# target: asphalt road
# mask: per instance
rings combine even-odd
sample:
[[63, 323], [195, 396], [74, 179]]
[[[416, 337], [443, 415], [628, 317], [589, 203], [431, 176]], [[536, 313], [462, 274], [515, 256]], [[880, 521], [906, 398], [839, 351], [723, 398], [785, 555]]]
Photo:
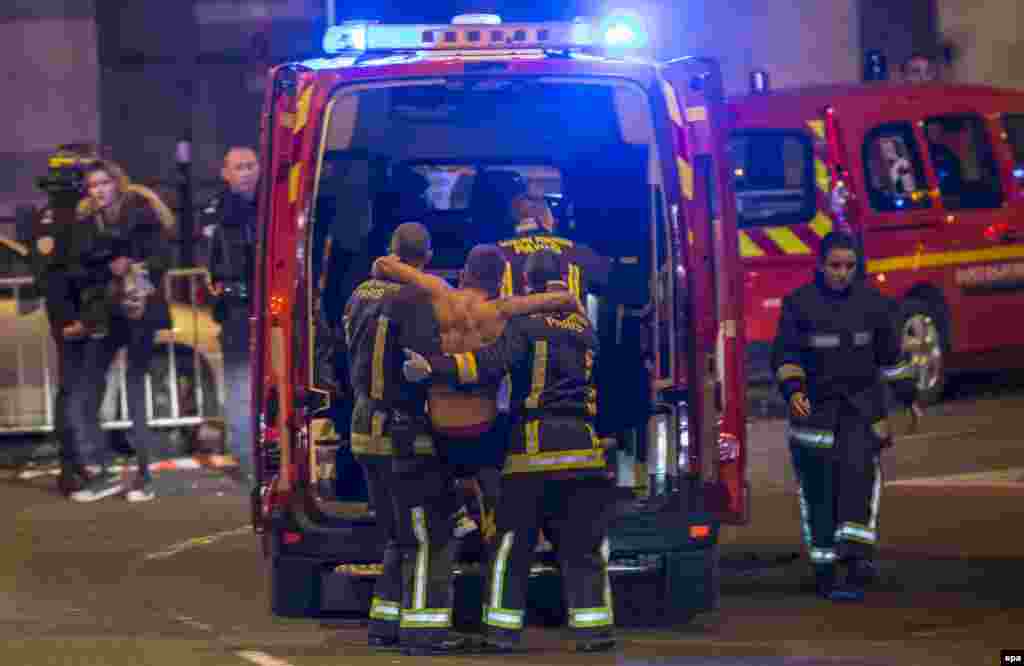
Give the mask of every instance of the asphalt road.
[[[554, 628], [530, 630], [531, 653], [515, 657], [469, 656], [434, 658], [433, 662], [469, 664], [508, 660], [528, 664], [707, 664], [711, 665], [854, 664], [997, 664], [1000, 648], [1024, 647], [1024, 577], [1020, 576], [1024, 546], [1024, 445], [1019, 415], [1024, 414], [1024, 392], [1013, 386], [989, 396], [980, 388], [931, 411], [921, 433], [902, 438], [885, 459], [886, 486], [882, 506], [882, 579], [863, 605], [834, 605], [814, 598], [805, 562], [792, 560], [800, 536], [792, 482], [779, 420], [761, 420], [752, 427], [753, 520], [749, 526], [728, 529], [723, 536], [723, 593], [719, 610], [680, 628], [622, 629], [619, 649], [614, 654], [582, 657], [568, 652], [564, 636]], [[364, 646], [365, 629], [358, 619], [280, 620], [268, 615], [259, 544], [248, 529], [244, 496], [231, 480], [214, 470], [163, 472], [157, 478], [158, 500], [134, 506], [116, 498], [88, 506], [71, 504], [55, 495], [51, 476], [24, 481], [0, 477], [0, 502], [10, 517], [0, 557], [0, 665], [51, 665], [155, 666], [212, 665], [302, 666], [414, 663], [394, 653], [373, 653]]]

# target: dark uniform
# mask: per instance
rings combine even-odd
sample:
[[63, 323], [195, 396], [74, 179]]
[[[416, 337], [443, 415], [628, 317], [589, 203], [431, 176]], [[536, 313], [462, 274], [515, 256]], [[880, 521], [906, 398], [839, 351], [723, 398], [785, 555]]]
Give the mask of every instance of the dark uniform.
[[429, 354], [440, 352], [440, 331], [431, 305], [412, 287], [373, 278], [358, 286], [346, 305], [344, 323], [351, 358], [350, 377], [356, 397], [352, 420], [351, 442], [353, 452], [365, 471], [378, 525], [386, 536], [383, 573], [376, 583], [371, 608], [370, 640], [379, 644], [392, 642], [399, 637], [406, 648], [445, 642], [452, 622], [452, 550], [448, 547], [454, 530], [455, 499], [450, 475], [436, 454], [426, 418], [426, 388], [405, 383], [402, 374], [405, 347]]
[[[79, 194], [75, 191], [68, 196], [52, 195], [56, 205], [37, 219], [33, 224], [30, 241], [30, 260], [37, 293], [45, 298], [47, 316], [56, 351], [57, 392], [54, 409], [55, 419], [54, 427], [60, 447], [61, 473], [59, 484], [64, 492], [78, 489], [79, 483], [75, 477], [85, 477], [84, 462], [77, 452], [76, 431], [68, 414], [68, 395], [74, 378], [80, 376], [84, 370], [86, 339], [64, 340], [62, 333], [63, 328], [79, 319], [78, 291], [74, 271], [76, 264], [74, 251], [78, 244], [76, 233], [88, 226], [79, 222], [75, 212]], [[90, 389], [102, 396], [104, 386], [94, 387]]]
[[816, 280], [785, 297], [772, 355], [772, 367], [787, 403], [795, 392], [804, 392], [812, 409], [807, 419], [790, 415], [790, 447], [800, 489], [800, 502], [804, 539], [819, 578], [819, 586], [830, 586], [836, 561], [871, 561], [878, 539], [878, 518], [881, 483], [878, 453], [892, 442], [887, 417], [885, 382], [889, 382], [902, 400], [913, 400], [915, 369], [902, 360], [901, 341], [891, 301], [862, 282], [856, 282], [844, 293], [829, 289], [820, 273]]
[[534, 222], [524, 222], [517, 227], [518, 236], [498, 242], [508, 261], [500, 293], [502, 297], [524, 293], [523, 272], [526, 259], [532, 254], [540, 250], [549, 250], [558, 256], [562, 275], [571, 290], [581, 300], [588, 294], [607, 285], [611, 268], [610, 261], [596, 253], [589, 247], [546, 232]]
[[433, 375], [463, 385], [494, 382], [508, 372], [511, 376], [511, 430], [497, 514], [497, 537], [484, 598], [483, 622], [491, 637], [502, 643], [518, 643], [524, 624], [527, 586], [539, 529], [553, 542], [561, 563], [570, 625], [581, 642], [610, 637], [613, 621], [611, 594], [607, 573], [611, 481], [605, 454], [595, 430], [597, 394], [593, 376], [599, 342], [587, 318], [574, 314], [539, 314], [514, 318], [496, 344], [479, 351], [429, 359]]
[[207, 259], [212, 281], [223, 285], [224, 291], [215, 304], [214, 317], [221, 324], [220, 337], [224, 366], [224, 381], [229, 390], [226, 406], [229, 430], [227, 438], [230, 448], [238, 458], [243, 475], [252, 475], [252, 426], [250, 336], [249, 318], [251, 289], [253, 285], [254, 257], [257, 234], [257, 202], [227, 190], [210, 200], [199, 216], [202, 229], [210, 228], [210, 238]]

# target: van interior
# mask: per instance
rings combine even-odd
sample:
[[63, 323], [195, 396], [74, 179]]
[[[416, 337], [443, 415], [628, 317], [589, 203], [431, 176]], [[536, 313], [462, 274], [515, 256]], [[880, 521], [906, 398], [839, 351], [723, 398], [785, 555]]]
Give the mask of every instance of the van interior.
[[671, 299], [668, 236], [650, 100], [640, 87], [620, 81], [592, 79], [461, 77], [352, 86], [340, 89], [330, 104], [309, 245], [311, 302], [319, 303], [311, 330], [317, 365], [314, 382], [335, 392], [332, 415], [338, 440], [315, 443], [328, 448], [331, 464], [337, 449], [337, 468], [316, 480], [321, 504], [329, 513], [370, 510], [360, 469], [345, 451], [352, 401], [342, 337], [329, 332], [339, 330], [345, 303], [355, 287], [369, 276], [373, 259], [386, 253], [390, 235], [400, 223], [421, 221], [431, 232], [435, 256], [429, 269], [455, 282], [469, 251], [476, 243], [493, 242], [516, 235], [505, 214], [508, 204], [498, 185], [510, 171], [525, 177], [533, 194], [545, 197], [557, 218], [559, 234], [586, 245], [615, 263], [609, 285], [587, 299], [588, 311], [598, 330], [602, 349], [598, 388], [601, 433], [616, 437], [619, 449], [612, 457], [622, 488], [640, 492], [647, 486], [647, 424], [652, 413], [650, 367], [660, 379], [672, 376], [669, 341], [674, 335], [673, 307], [657, 307]]

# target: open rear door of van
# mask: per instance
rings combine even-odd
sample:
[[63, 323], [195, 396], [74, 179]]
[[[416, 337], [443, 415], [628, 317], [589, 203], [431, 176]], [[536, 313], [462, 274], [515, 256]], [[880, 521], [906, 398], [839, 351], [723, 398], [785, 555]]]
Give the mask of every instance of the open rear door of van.
[[672, 210], [679, 264], [676, 293], [689, 295], [676, 301], [679, 336], [677, 348], [686, 354], [685, 362], [677, 364], [676, 386], [688, 387], [689, 415], [688, 471], [704, 486], [708, 506], [724, 523], [741, 524], [749, 520], [749, 491], [747, 475], [746, 385], [742, 320], [742, 273], [739, 257], [735, 200], [731, 172], [725, 149], [729, 126], [718, 63], [708, 59], [684, 58], [667, 63], [660, 72], [671, 124], [675, 174], [665, 182], [679, 184]]

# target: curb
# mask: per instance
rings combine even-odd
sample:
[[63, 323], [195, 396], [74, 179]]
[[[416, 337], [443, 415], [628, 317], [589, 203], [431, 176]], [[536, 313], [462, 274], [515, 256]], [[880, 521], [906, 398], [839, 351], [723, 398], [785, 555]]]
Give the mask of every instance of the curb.
[[[204, 468], [221, 469], [237, 467], [239, 462], [232, 456], [222, 455], [207, 455], [203, 456], [184, 457], [157, 461], [149, 465], [150, 471], [155, 473], [170, 471], [197, 470]], [[60, 476], [60, 466], [48, 465], [44, 467], [30, 467], [22, 470], [15, 475], [16, 480], [29, 480], [45, 476]], [[125, 459], [119, 459], [115, 464], [110, 466], [109, 470], [116, 473], [120, 473], [126, 470], [133, 470], [135, 466]]]

